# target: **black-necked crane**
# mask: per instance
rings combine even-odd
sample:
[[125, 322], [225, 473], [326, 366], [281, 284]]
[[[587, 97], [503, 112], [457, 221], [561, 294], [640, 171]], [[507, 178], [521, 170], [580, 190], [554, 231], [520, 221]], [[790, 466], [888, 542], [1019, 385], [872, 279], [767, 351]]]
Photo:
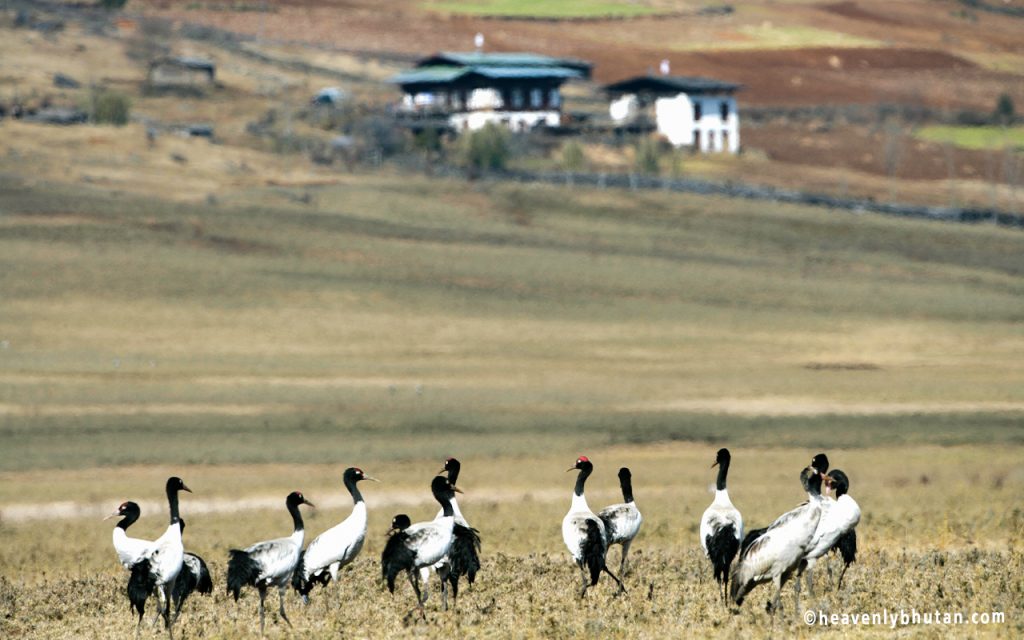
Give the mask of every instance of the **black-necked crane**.
[[121, 504], [116, 511], [104, 518], [104, 520], [116, 517], [122, 518], [114, 527], [112, 535], [113, 546], [123, 567], [130, 570], [133, 565], [140, 561], [153, 544], [153, 540], [129, 537], [126, 530], [138, 520], [141, 514], [141, 510], [138, 504], [132, 501], [126, 501]]
[[305, 499], [301, 492], [296, 491], [289, 494], [286, 499], [286, 507], [293, 520], [293, 532], [289, 536], [256, 543], [242, 550], [230, 549], [227, 573], [227, 588], [237, 603], [242, 588], [249, 585], [258, 589], [260, 599], [259, 606], [261, 636], [264, 632], [265, 624], [265, 599], [268, 587], [278, 587], [280, 604], [279, 613], [282, 619], [291, 626], [284, 607], [285, 593], [298, 562], [304, 539], [304, 523], [298, 506], [305, 504], [314, 507], [312, 503]]
[[[458, 593], [458, 584], [460, 576], [466, 576], [468, 582], [472, 585], [480, 568], [479, 554], [481, 543], [478, 531], [469, 525], [461, 511], [456, 496], [451, 499], [454, 515], [453, 540], [451, 549], [446, 556], [432, 567], [420, 569], [420, 577], [423, 583], [425, 599], [428, 592], [427, 585], [431, 568], [437, 572], [442, 581], [447, 580], [451, 587], [453, 601], [457, 601]], [[461, 470], [461, 462], [453, 457], [448, 457], [440, 473], [446, 473], [450, 485], [456, 486]], [[445, 597], [442, 603], [442, 609], [447, 610], [447, 602]], [[438, 512], [436, 518], [443, 518], [443, 510]]]
[[727, 599], [730, 567], [740, 547], [740, 542], [743, 538], [743, 522], [741, 514], [731, 501], [727, 488], [727, 477], [731, 462], [731, 455], [728, 449], [722, 448], [717, 452], [716, 461], [711, 468], [718, 466], [715, 497], [712, 503], [704, 512], [700, 522], [699, 534], [702, 547], [706, 556], [713, 565], [714, 578], [720, 584], [720, 594], [723, 600]]
[[379, 482], [376, 478], [367, 475], [358, 467], [349, 467], [343, 473], [343, 483], [353, 499], [353, 508], [350, 514], [340, 523], [317, 536], [307, 547], [300, 557], [299, 564], [293, 574], [292, 585], [301, 595], [304, 601], [308, 604], [308, 594], [317, 584], [326, 585], [337, 578], [339, 569], [351, 563], [361, 551], [365, 539], [367, 527], [367, 507], [357, 484], [364, 480]]
[[581, 571], [582, 585], [579, 597], [584, 597], [589, 587], [596, 585], [603, 570], [619, 585], [619, 592], [625, 592], [624, 584], [606, 567], [607, 540], [603, 522], [591, 511], [584, 495], [584, 484], [593, 471], [593, 465], [586, 456], [580, 456], [573, 467], [566, 470], [568, 472], [579, 470], [569, 511], [563, 519], [562, 526], [563, 540], [574, 561]]
[[829, 473], [826, 483], [826, 494], [835, 492], [835, 501], [826, 498], [823, 502], [823, 512], [809, 550], [801, 566], [801, 571], [806, 572], [809, 591], [814, 596], [812, 571], [818, 559], [833, 551], [837, 551], [841, 554], [844, 564], [838, 583], [837, 590], [841, 588], [843, 577], [848, 566], [855, 561], [856, 551], [856, 533], [855, 528], [859, 522], [861, 514], [858, 503], [848, 494], [849, 486], [849, 479], [843, 471], [836, 469]]
[[[186, 550], [183, 555], [183, 566], [174, 587], [173, 598], [175, 607], [174, 618], [176, 620], [186, 599], [194, 592], [202, 594], [211, 594], [213, 589], [213, 582], [208, 567], [203, 558]], [[183, 534], [185, 527], [184, 519], [179, 519], [179, 524]]]
[[[430, 521], [413, 524], [393, 534], [386, 545], [381, 557], [382, 575], [386, 581], [389, 590], [393, 595], [397, 576], [404, 570], [414, 591], [418, 610], [425, 619], [423, 604], [424, 600], [419, 587], [419, 570], [434, 565], [449, 553], [454, 536], [454, 510], [452, 504], [455, 492], [461, 492], [458, 488], [451, 485], [445, 476], [436, 476], [431, 483], [431, 492], [441, 506], [443, 516]], [[446, 581], [441, 580], [442, 595], [446, 597]]]
[[184, 550], [181, 532], [178, 495], [180, 491], [192, 492], [179, 477], [171, 477], [166, 481], [165, 488], [169, 506], [170, 522], [164, 533], [160, 536], [131, 568], [127, 591], [132, 608], [138, 612], [139, 619], [135, 629], [137, 635], [143, 618], [146, 599], [155, 591], [160, 601], [159, 612], [163, 617], [169, 636], [173, 639], [173, 621], [170, 617], [170, 611], [175, 584], [182, 569], [184, 558]]
[[639, 531], [643, 520], [642, 515], [636, 505], [633, 496], [631, 470], [626, 467], [621, 467], [618, 473], [623, 502], [606, 507], [597, 514], [604, 526], [608, 548], [616, 544], [621, 545], [620, 577], [625, 577], [627, 557], [631, 544]]
[[[733, 569], [731, 577], [730, 596], [737, 605], [741, 605], [747, 594], [757, 585], [771, 581], [775, 584], [776, 594], [770, 608], [773, 613], [781, 606], [781, 589], [795, 572], [809, 547], [821, 515], [821, 500], [820, 489], [823, 478], [813, 467], [807, 467], [800, 473], [800, 480], [810, 499], [777, 519], [773, 524], [746, 549]], [[799, 610], [799, 591], [796, 605]]]
[[[824, 476], [827, 472], [829, 468], [829, 461], [825, 453], [818, 453], [812, 459], [810, 465], [819, 475]], [[743, 539], [741, 545], [740, 554], [742, 555], [751, 544], [760, 536], [767, 531], [768, 527], [749, 530]]]

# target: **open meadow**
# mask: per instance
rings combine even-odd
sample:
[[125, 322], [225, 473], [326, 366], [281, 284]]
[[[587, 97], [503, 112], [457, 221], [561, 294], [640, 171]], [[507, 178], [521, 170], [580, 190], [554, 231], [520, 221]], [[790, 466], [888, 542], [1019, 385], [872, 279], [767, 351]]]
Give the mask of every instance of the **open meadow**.
[[[763, 525], [802, 499], [796, 474], [819, 449], [848, 474], [862, 510], [859, 557], [839, 593], [821, 591], [801, 605], [830, 613], [926, 610], [1006, 614], [1005, 623], [962, 627], [910, 625], [913, 636], [1020, 635], [1022, 594], [1024, 355], [1024, 234], [999, 227], [950, 225], [680, 195], [469, 183], [381, 173], [346, 175], [316, 186], [223, 186], [215, 203], [190, 202], [168, 193], [137, 194], [21, 178], [6, 169], [0, 222], [0, 438], [0, 636], [68, 638], [132, 637], [133, 627], [105, 516], [128, 498], [144, 508], [132, 535], [153, 538], [164, 528], [163, 480], [179, 474], [195, 492], [182, 497], [186, 547], [207, 558], [215, 577], [214, 597], [192, 596], [176, 629], [181, 637], [241, 638], [258, 634], [255, 593], [247, 591], [237, 609], [224, 593], [226, 549], [288, 533], [284, 494], [297, 488], [319, 506], [306, 519], [310, 537], [340, 520], [351, 508], [339, 478], [344, 467], [358, 464], [384, 483], [365, 487], [371, 528], [362, 557], [306, 609], [293, 594], [288, 602], [296, 636], [390, 637], [401, 634], [503, 637], [717, 635], [819, 635], [796, 616], [790, 591], [775, 627], [763, 609], [770, 590], [762, 586], [736, 614], [722, 608], [696, 536], [700, 514], [712, 498], [714, 450], [725, 444], [734, 452], [730, 490], [749, 526]], [[483, 570], [452, 612], [442, 613], [432, 593], [426, 623], [406, 618], [413, 600], [407, 583], [390, 597], [380, 581], [378, 558], [392, 514], [428, 519], [437, 510], [426, 487], [447, 454], [463, 460], [462, 508], [483, 538]], [[603, 582], [582, 604], [573, 595], [578, 580], [558, 533], [573, 487], [566, 469], [581, 452], [597, 464], [587, 491], [592, 507], [618, 501], [615, 469], [629, 465], [644, 522], [622, 598]], [[834, 630], [843, 635], [888, 636], [887, 626]], [[271, 614], [268, 637], [292, 636]]]
[[[353, 508], [341, 472], [356, 465], [383, 482], [361, 484], [370, 516], [363, 554], [307, 606], [288, 593], [289, 629], [269, 595], [268, 638], [810, 637], [1023, 637], [1024, 619], [1024, 231], [989, 224], [951, 224], [717, 197], [438, 178], [414, 146], [401, 159], [345, 162], [313, 153], [353, 127], [384, 136], [378, 116], [401, 97], [388, 78], [434, 50], [465, 49], [479, 30], [493, 51], [534, 50], [596, 62], [594, 82], [567, 85], [567, 108], [591, 115], [608, 111], [599, 85], [642, 72], [667, 56], [674, 69], [741, 82], [746, 111], [743, 154], [684, 157], [681, 176], [922, 204], [971, 204], [1020, 213], [1021, 127], [949, 124], [959, 110], [987, 117], [1001, 95], [1023, 102], [1021, 18], [1001, 16], [997, 3], [769, 0], [721, 6], [663, 0], [533, 2], [420, 0], [293, 0], [281, 3], [132, 0], [120, 14], [92, 11], [90, 2], [10, 0], [0, 10], [0, 104], [82, 106], [111, 90], [131, 104], [127, 124], [55, 126], [0, 118], [0, 639], [132, 639], [135, 630], [107, 516], [128, 499], [143, 509], [129, 535], [153, 540], [166, 528], [165, 480], [179, 475], [194, 492], [181, 495], [185, 547], [210, 563], [213, 596], [192, 595], [175, 627], [176, 637], [232, 640], [258, 636], [257, 595], [250, 588], [236, 605], [225, 592], [227, 551], [291, 532], [284, 496], [297, 489], [318, 506], [305, 512], [307, 541], [342, 520]], [[729, 490], [749, 529], [766, 525], [805, 499], [797, 475], [819, 450], [848, 475], [861, 510], [858, 558], [836, 591], [823, 569], [797, 609], [788, 585], [780, 616], [765, 613], [770, 586], [757, 588], [740, 609], [723, 607], [698, 539], [699, 519], [715, 494], [715, 452], [732, 450]], [[462, 460], [460, 506], [483, 540], [481, 573], [451, 611], [441, 612], [435, 579], [423, 621], [413, 616], [409, 584], [388, 595], [378, 562], [393, 514], [428, 520], [438, 511], [428, 486], [448, 455]], [[632, 547], [624, 596], [606, 578], [581, 601], [577, 574], [560, 536], [575, 477], [564, 472], [582, 454], [595, 462], [586, 497], [595, 509], [621, 500], [615, 472], [628, 465], [644, 525]], [[217, 82], [193, 95], [146, 89], [147, 56], [165, 52], [216, 61]], [[633, 171], [632, 146], [586, 143], [590, 171]], [[806, 625], [804, 614], [884, 614], [884, 624]], [[319, 119], [309, 97], [336, 84], [353, 104]], [[550, 149], [511, 166], [561, 171], [563, 146]], [[892, 105], [946, 114], [941, 124], [889, 119]], [[963, 625], [929, 624], [890, 617], [935, 612], [968, 616]], [[140, 638], [163, 638], [151, 601]], [[180, 134], [196, 122], [216, 128], [209, 140]]]

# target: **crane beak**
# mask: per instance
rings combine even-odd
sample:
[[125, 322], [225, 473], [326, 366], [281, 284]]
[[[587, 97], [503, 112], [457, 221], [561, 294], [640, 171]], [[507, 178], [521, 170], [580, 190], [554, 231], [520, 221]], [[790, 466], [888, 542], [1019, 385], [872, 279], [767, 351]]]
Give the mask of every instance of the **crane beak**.
[[303, 503], [313, 508], [315, 508], [315, 505], [311, 502], [309, 500], [303, 499]]
[[380, 483], [381, 482], [380, 480], [370, 476], [364, 474], [364, 478], [362, 479]]
[[452, 485], [451, 487], [454, 492], [459, 493], [464, 493], [461, 489], [456, 486]]
[[574, 466], [567, 469], [566, 472], [569, 472], [577, 470], [575, 466]]
[[117, 511], [116, 511], [112, 513], [103, 518], [103, 521], [109, 520], [109, 519], [120, 516], [121, 514]]
[[192, 493], [192, 490], [187, 487], [183, 482], [181, 489], [187, 492]]
[[445, 473], [446, 473], [447, 469], [443, 468], [441, 470], [436, 473], [436, 475], [441, 475]]
[[716, 462], [711, 465], [711, 468], [713, 468], [719, 465], [719, 463], [716, 459]]

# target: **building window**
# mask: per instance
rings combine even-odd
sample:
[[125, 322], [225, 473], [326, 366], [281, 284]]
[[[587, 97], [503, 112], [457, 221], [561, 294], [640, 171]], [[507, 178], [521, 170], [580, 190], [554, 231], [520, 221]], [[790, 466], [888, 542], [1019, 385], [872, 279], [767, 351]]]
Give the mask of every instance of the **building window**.
[[559, 108], [561, 105], [560, 91], [556, 88], [552, 88], [549, 93], [549, 104], [551, 108]]
[[512, 90], [512, 95], [511, 93], [512, 101], [512, 107], [518, 109], [523, 107], [524, 101], [524, 97], [522, 89], [517, 88]]
[[720, 112], [722, 120], [726, 120], [729, 115], [729, 105], [727, 101], [723, 101], [720, 106]]
[[530, 107], [538, 109], [543, 106], [543, 93], [542, 89], [535, 88], [530, 91]]
[[702, 102], [694, 102], [694, 121], [700, 121], [702, 117]]

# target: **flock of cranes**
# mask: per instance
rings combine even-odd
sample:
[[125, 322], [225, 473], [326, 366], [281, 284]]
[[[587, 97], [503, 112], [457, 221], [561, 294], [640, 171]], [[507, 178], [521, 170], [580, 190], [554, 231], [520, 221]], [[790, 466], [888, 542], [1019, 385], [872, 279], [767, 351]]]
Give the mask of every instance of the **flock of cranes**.
[[[849, 478], [840, 470], [830, 471], [826, 454], [818, 454], [799, 476], [808, 499], [764, 528], [744, 532], [742, 515], [732, 502], [726, 485], [732, 455], [724, 448], [718, 451], [713, 467], [718, 466], [715, 497], [700, 519], [700, 543], [711, 564], [721, 599], [739, 606], [755, 586], [772, 581], [776, 595], [766, 608], [773, 613], [780, 608], [782, 587], [796, 575], [796, 603], [799, 610], [800, 584], [804, 572], [813, 597], [812, 571], [817, 561], [831, 551], [839, 551], [844, 563], [838, 588], [849, 564], [855, 560], [859, 507], [849, 494]], [[305, 532], [300, 505], [315, 506], [298, 491], [290, 493], [284, 502], [293, 522], [292, 534], [228, 551], [227, 590], [237, 602], [245, 586], [258, 590], [261, 635], [265, 628], [265, 600], [269, 588], [278, 588], [280, 617], [290, 626], [284, 603], [289, 586], [308, 604], [311, 590], [337, 580], [339, 570], [360, 554], [367, 533], [367, 509], [357, 483], [377, 480], [352, 466], [343, 473], [343, 483], [353, 499], [353, 510], [342, 522], [320, 534], [304, 548]], [[405, 573], [417, 601], [414, 611], [423, 616], [431, 573], [438, 575], [443, 609], [448, 610], [448, 591], [456, 601], [460, 577], [473, 584], [480, 567], [480, 533], [469, 525], [456, 500], [461, 462], [450, 457], [431, 483], [431, 493], [441, 508], [433, 520], [415, 523], [405, 514], [395, 515], [381, 559], [382, 578], [393, 595], [398, 577]], [[185, 525], [179, 514], [179, 492], [191, 492], [179, 477], [170, 477], [165, 484], [171, 522], [159, 538], [152, 541], [129, 537], [127, 530], [140, 516], [139, 505], [128, 500], [111, 517], [121, 517], [113, 532], [113, 544], [121, 564], [130, 572], [127, 593], [132, 610], [137, 614], [136, 635], [141, 627], [147, 599], [157, 596], [158, 612], [171, 639], [182, 605], [192, 592], [211, 594], [213, 585], [206, 562], [184, 549], [182, 535]], [[623, 466], [618, 473], [623, 501], [593, 513], [583, 491], [595, 465], [583, 455], [566, 472], [578, 471], [568, 512], [562, 522], [562, 538], [581, 575], [580, 598], [606, 573], [617, 585], [616, 595], [627, 592], [623, 581], [630, 547], [644, 520], [633, 498], [631, 470]], [[608, 551], [613, 544], [622, 546], [618, 577], [607, 565]]]

